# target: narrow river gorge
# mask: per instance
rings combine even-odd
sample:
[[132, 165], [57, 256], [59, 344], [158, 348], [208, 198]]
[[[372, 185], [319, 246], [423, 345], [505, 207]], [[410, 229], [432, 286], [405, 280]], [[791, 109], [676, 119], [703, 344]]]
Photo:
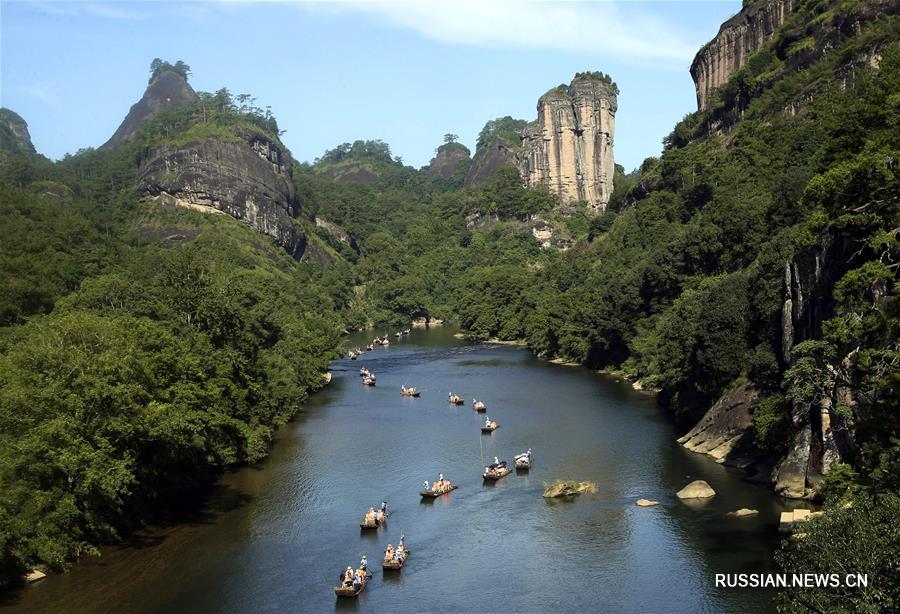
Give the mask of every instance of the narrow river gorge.
[[[517, 347], [470, 344], [454, 337], [450, 328], [421, 331], [353, 360], [333, 363], [334, 379], [281, 432], [269, 458], [261, 465], [228, 472], [213, 491], [207, 508], [186, 523], [146, 531], [126, 546], [115, 547], [20, 592], [9, 604], [14, 611], [247, 612], [356, 610], [416, 612], [421, 611], [764, 611], [770, 609], [771, 592], [714, 588], [714, 573], [771, 572], [779, 512], [789, 506], [765, 489], [741, 480], [739, 474], [678, 446], [672, 425], [650, 395], [634, 391], [625, 383], [581, 369], [550, 364]], [[375, 574], [358, 600], [338, 601], [331, 590], [341, 570], [365, 553]], [[535, 459], [531, 473], [510, 475], [494, 484], [481, 483], [481, 458], [511, 458], [530, 447]], [[600, 491], [564, 501], [542, 499], [543, 485], [559, 478], [596, 481]], [[387, 543], [395, 543], [403, 531], [412, 554], [400, 574], [383, 575], [379, 561]], [[448, 496], [426, 503], [417, 495], [423, 480], [432, 480], [441, 472], [461, 487]], [[386, 498], [392, 514], [385, 528], [363, 533], [358, 526], [365, 510]], [[697, 504], [678, 500], [674, 493], [693, 479], [708, 480], [718, 495]], [[480, 435], [482, 416], [471, 409], [472, 398], [484, 399], [501, 428], [491, 435]], [[377, 388], [362, 387], [358, 371], [364, 365], [378, 376]], [[759, 516], [733, 519], [725, 514], [742, 507], [759, 509]], [[423, 389], [421, 398], [400, 397], [402, 383]], [[448, 390], [463, 396], [468, 403], [459, 407], [447, 404]], [[638, 497], [659, 500], [657, 508], [636, 507]]]

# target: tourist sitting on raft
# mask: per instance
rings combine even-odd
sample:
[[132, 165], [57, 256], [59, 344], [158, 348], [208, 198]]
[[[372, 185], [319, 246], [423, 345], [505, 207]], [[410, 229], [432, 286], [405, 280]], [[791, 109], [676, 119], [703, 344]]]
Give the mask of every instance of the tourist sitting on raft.
[[341, 575], [341, 585], [347, 587], [351, 586], [353, 584], [354, 576], [354, 572], [351, 566], [348, 566], [345, 571]]

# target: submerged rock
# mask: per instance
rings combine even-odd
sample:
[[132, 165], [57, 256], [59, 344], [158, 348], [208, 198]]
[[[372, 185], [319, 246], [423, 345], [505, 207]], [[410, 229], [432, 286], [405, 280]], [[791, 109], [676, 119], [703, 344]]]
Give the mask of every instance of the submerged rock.
[[725, 514], [730, 517], [739, 517], [737, 518], [752, 516], [759, 514], [758, 510], [746, 508], [741, 508], [735, 511]]
[[643, 498], [636, 501], [636, 505], [642, 507], [650, 507], [655, 506], [659, 504], [659, 502], [654, 500], [644, 499]]
[[697, 480], [690, 483], [676, 494], [677, 498], [684, 499], [707, 498], [714, 496], [716, 493], [706, 481], [702, 480]]
[[546, 488], [543, 494], [543, 498], [551, 498], [572, 496], [586, 492], [592, 493], [597, 491], [597, 486], [595, 483], [586, 481], [582, 482], [568, 481], [559, 480]]

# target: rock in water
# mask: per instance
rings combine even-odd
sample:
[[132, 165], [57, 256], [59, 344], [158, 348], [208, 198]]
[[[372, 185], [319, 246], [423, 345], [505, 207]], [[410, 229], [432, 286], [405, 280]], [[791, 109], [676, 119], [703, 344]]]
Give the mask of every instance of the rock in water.
[[560, 480], [546, 488], [543, 494], [543, 498], [551, 498], [572, 496], [586, 492], [597, 492], [597, 487], [595, 483], [584, 481], [585, 482], [565, 481]]
[[685, 487], [676, 494], [677, 498], [684, 499], [707, 498], [714, 496], [716, 493], [706, 481], [702, 480], [696, 480]]
[[758, 510], [746, 508], [741, 508], [735, 511], [725, 514], [730, 517], [738, 517], [738, 518], [751, 516], [759, 514]]
[[643, 498], [636, 501], [636, 505], [642, 507], [650, 507], [655, 506], [659, 504], [659, 502], [654, 500], [644, 499]]

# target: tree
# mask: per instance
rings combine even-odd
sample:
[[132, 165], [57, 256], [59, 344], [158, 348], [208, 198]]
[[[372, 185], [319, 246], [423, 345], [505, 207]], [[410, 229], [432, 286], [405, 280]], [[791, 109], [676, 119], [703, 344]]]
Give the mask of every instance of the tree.
[[444, 134], [443, 141], [446, 145], [447, 144], [455, 143], [458, 139], [458, 135], [450, 133]]

